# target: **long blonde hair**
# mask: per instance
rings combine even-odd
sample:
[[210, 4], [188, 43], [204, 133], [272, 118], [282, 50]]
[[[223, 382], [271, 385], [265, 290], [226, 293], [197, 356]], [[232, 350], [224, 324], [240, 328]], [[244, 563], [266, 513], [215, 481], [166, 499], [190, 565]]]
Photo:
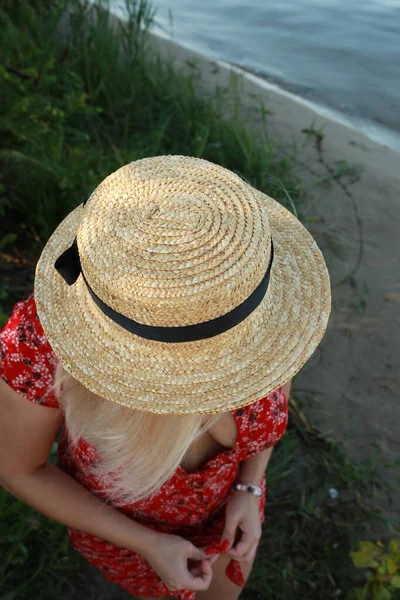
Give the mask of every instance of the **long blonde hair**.
[[65, 416], [65, 422], [71, 444], [76, 445], [80, 439], [84, 439], [94, 446], [100, 458], [91, 468], [91, 473], [100, 478], [104, 486], [101, 490], [106, 493], [110, 502], [116, 506], [121, 506], [142, 500], [152, 495], [173, 475], [192, 443], [212, 427], [222, 414], [209, 415], [206, 422], [206, 416], [201, 414], [173, 415], [156, 414], [125, 407], [98, 396], [86, 388], [70, 374], [58, 363], [56, 369], [53, 390], [59, 401]]

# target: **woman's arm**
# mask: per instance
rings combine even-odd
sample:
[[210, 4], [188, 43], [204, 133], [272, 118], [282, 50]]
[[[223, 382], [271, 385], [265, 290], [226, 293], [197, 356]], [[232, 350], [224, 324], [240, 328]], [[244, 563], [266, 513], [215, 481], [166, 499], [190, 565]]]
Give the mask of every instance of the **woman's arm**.
[[61, 410], [36, 405], [21, 397], [4, 382], [0, 379], [0, 484], [9, 492], [45, 515], [70, 527], [78, 529], [139, 553], [143, 556], [149, 555], [152, 545], [156, 543], [157, 532], [139, 524], [109, 506], [56, 466], [46, 461], [62, 420]]
[[[251, 483], [255, 485], [260, 486], [264, 474], [267, 468], [274, 446], [269, 448], [248, 458], [241, 463], [240, 468], [240, 473], [235, 483]], [[292, 380], [290, 380], [283, 386], [283, 390], [287, 399], [288, 399], [291, 391]]]
[[[259, 514], [259, 499], [250, 494], [236, 493], [230, 497], [225, 510], [225, 527], [221, 538], [222, 552], [228, 552], [229, 556], [238, 560], [253, 561], [262, 532]], [[246, 459], [240, 463], [239, 473], [236, 479], [236, 483], [249, 483], [260, 486], [274, 447], [273, 446]], [[283, 387], [286, 398], [289, 398], [292, 380], [289, 380]]]
[[239, 474], [234, 483], [250, 483], [254, 485], [260, 486], [264, 474], [267, 468], [269, 460], [273, 450], [273, 446], [248, 458], [241, 462]]

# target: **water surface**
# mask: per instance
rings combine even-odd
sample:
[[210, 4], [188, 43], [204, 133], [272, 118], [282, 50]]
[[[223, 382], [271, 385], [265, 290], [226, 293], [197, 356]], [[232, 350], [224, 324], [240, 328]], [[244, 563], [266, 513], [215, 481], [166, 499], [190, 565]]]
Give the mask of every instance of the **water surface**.
[[[400, 149], [400, 0], [220, 0], [156, 0], [151, 4], [156, 10], [155, 22], [176, 40], [214, 58], [235, 63], [265, 77], [304, 98], [337, 110], [351, 118], [353, 123], [370, 135]], [[113, 5], [117, 6], [119, 0], [112, 0]]]

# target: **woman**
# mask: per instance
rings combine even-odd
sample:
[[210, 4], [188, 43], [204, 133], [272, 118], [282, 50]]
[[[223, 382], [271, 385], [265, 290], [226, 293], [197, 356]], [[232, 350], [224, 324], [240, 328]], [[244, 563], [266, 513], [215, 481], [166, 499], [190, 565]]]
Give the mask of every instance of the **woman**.
[[[264, 518], [266, 485], [265, 472], [274, 444], [285, 434], [291, 379], [314, 352], [325, 333], [330, 312], [330, 281], [323, 257], [311, 235], [290, 212], [228, 170], [203, 159], [169, 155], [138, 160], [114, 172], [99, 185], [86, 202], [74, 209], [60, 224], [46, 244], [36, 267], [34, 293], [14, 306], [13, 313], [1, 333], [0, 481], [6, 489], [44, 514], [67, 525], [73, 546], [112, 581], [139, 598], [177, 598], [181, 600], [233, 600], [238, 598], [252, 568]], [[47, 463], [48, 453], [62, 424], [57, 466]]]

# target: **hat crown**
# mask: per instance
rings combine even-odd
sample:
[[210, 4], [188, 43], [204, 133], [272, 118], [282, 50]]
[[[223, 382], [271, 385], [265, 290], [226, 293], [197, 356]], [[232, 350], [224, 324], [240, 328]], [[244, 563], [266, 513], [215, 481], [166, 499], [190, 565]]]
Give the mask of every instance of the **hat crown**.
[[239, 305], [254, 291], [264, 276], [269, 264], [271, 238], [267, 208], [255, 190], [231, 171], [206, 160], [192, 157], [167, 155], [141, 159], [125, 166], [108, 176], [94, 191], [83, 209], [82, 218], [77, 231], [77, 238], [83, 273], [89, 284], [98, 297], [116, 311], [136, 321], [147, 325], [168, 327], [190, 325], [210, 320], [225, 314]]

